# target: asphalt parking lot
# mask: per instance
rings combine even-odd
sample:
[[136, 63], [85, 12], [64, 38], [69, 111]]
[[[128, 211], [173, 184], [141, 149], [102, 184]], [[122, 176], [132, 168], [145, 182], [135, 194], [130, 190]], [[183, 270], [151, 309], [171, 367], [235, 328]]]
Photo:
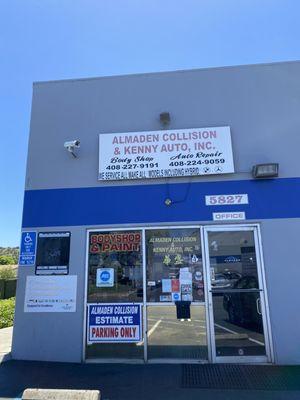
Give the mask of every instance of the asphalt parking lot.
[[[255, 366], [251, 370], [247, 370], [247, 366], [241, 366], [237, 369], [232, 365], [228, 371], [228, 366], [198, 365], [192, 365], [199, 370], [185, 370], [181, 364], [150, 364], [146, 365], [112, 364], [79, 364], [13, 361], [9, 361], [0, 365], [0, 399], [19, 399], [26, 388], [88, 389], [100, 390], [102, 394], [102, 400], [151, 400], [155, 399], [164, 400], [200, 400], [241, 400], [300, 400], [300, 367], [285, 367]], [[209, 380], [205, 378], [201, 384], [201, 377], [209, 377]], [[280, 380], [284, 383], [278, 386]], [[271, 374], [273, 378], [270, 383]]]
[[[295, 400], [300, 398], [300, 367], [288, 367], [256, 365], [249, 366], [213, 364], [146, 364], [79, 364], [21, 361], [11, 360], [0, 364], [0, 399], [20, 399], [23, 391], [27, 388], [96, 389], [101, 391], [103, 400], [121, 400], [185, 399], [241, 400], [259, 400]], [[149, 322], [148, 331], [149, 341], [148, 358], [176, 358], [203, 359], [207, 356], [205, 311], [203, 306], [192, 307], [191, 321], [177, 321], [174, 306], [164, 306], [149, 308]], [[253, 332], [241, 339], [239, 335], [243, 327], [233, 326], [227, 321], [226, 313], [222, 312], [222, 319], [216, 330], [217, 335], [222, 335], [229, 329], [235, 332], [230, 334], [237, 336], [236, 342], [252, 343]], [[136, 347], [144, 348], [141, 341]]]

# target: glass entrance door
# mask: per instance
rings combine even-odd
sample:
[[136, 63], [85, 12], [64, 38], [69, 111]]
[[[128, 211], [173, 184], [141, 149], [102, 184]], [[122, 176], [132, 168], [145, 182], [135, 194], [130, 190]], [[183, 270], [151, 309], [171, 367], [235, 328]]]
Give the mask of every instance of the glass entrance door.
[[[146, 298], [147, 326], [146, 330], [147, 350], [147, 361], [160, 360], [165, 363], [167, 360], [190, 361], [208, 360], [208, 354], [206, 328], [206, 317], [202, 253], [200, 233], [200, 227], [185, 227], [183, 228], [166, 228], [146, 229], [145, 234], [146, 264]], [[176, 303], [182, 301], [190, 310], [190, 315], [186, 318], [181, 318], [177, 313]]]
[[271, 361], [270, 348], [268, 337], [268, 325], [263, 274], [257, 226], [240, 227], [234, 226], [223, 227], [205, 227], [204, 231], [207, 269], [206, 273], [209, 297], [209, 308], [212, 351], [212, 361], [230, 362], [261, 361]]

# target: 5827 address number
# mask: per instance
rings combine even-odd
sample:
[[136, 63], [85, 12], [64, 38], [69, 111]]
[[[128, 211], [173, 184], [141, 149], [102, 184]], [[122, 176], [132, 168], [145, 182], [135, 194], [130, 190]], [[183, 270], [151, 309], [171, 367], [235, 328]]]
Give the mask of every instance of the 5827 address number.
[[208, 206], [215, 205], [213, 206], [220, 205], [229, 205], [244, 204], [248, 204], [248, 195], [246, 194], [227, 194], [225, 195], [209, 195], [205, 196], [205, 204]]

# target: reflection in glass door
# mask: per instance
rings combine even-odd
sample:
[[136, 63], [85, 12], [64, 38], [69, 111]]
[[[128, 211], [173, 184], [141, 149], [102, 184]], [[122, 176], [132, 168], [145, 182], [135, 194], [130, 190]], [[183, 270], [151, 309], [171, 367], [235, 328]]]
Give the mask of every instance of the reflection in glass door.
[[[208, 356], [206, 333], [206, 313], [204, 301], [204, 284], [202, 254], [199, 226], [198, 227], [147, 229], [145, 233], [146, 263], [146, 293], [147, 315], [147, 360], [207, 360]], [[190, 318], [184, 319], [177, 318], [175, 304], [178, 301], [188, 302], [190, 306]]]
[[270, 349], [268, 336], [263, 275], [259, 245], [257, 227], [223, 227], [204, 227], [207, 269], [207, 279], [209, 292], [210, 326], [212, 337], [212, 351], [213, 361], [270, 361]]

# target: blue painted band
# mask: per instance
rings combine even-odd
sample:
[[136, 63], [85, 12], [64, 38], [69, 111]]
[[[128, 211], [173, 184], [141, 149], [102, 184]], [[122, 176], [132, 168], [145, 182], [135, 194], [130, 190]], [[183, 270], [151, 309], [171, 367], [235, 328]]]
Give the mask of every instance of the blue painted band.
[[[300, 178], [281, 178], [266, 180], [249, 180], [187, 183], [121, 186], [64, 189], [30, 190], [25, 192], [22, 228], [34, 227], [59, 226], [125, 224], [190, 221], [212, 221], [212, 212], [237, 211], [245, 211], [247, 219], [300, 218]], [[205, 206], [205, 195], [215, 195], [217, 194], [248, 194], [249, 204], [240, 205], [212, 206]], [[174, 203], [167, 207], [164, 203], [166, 198], [170, 198]]]

